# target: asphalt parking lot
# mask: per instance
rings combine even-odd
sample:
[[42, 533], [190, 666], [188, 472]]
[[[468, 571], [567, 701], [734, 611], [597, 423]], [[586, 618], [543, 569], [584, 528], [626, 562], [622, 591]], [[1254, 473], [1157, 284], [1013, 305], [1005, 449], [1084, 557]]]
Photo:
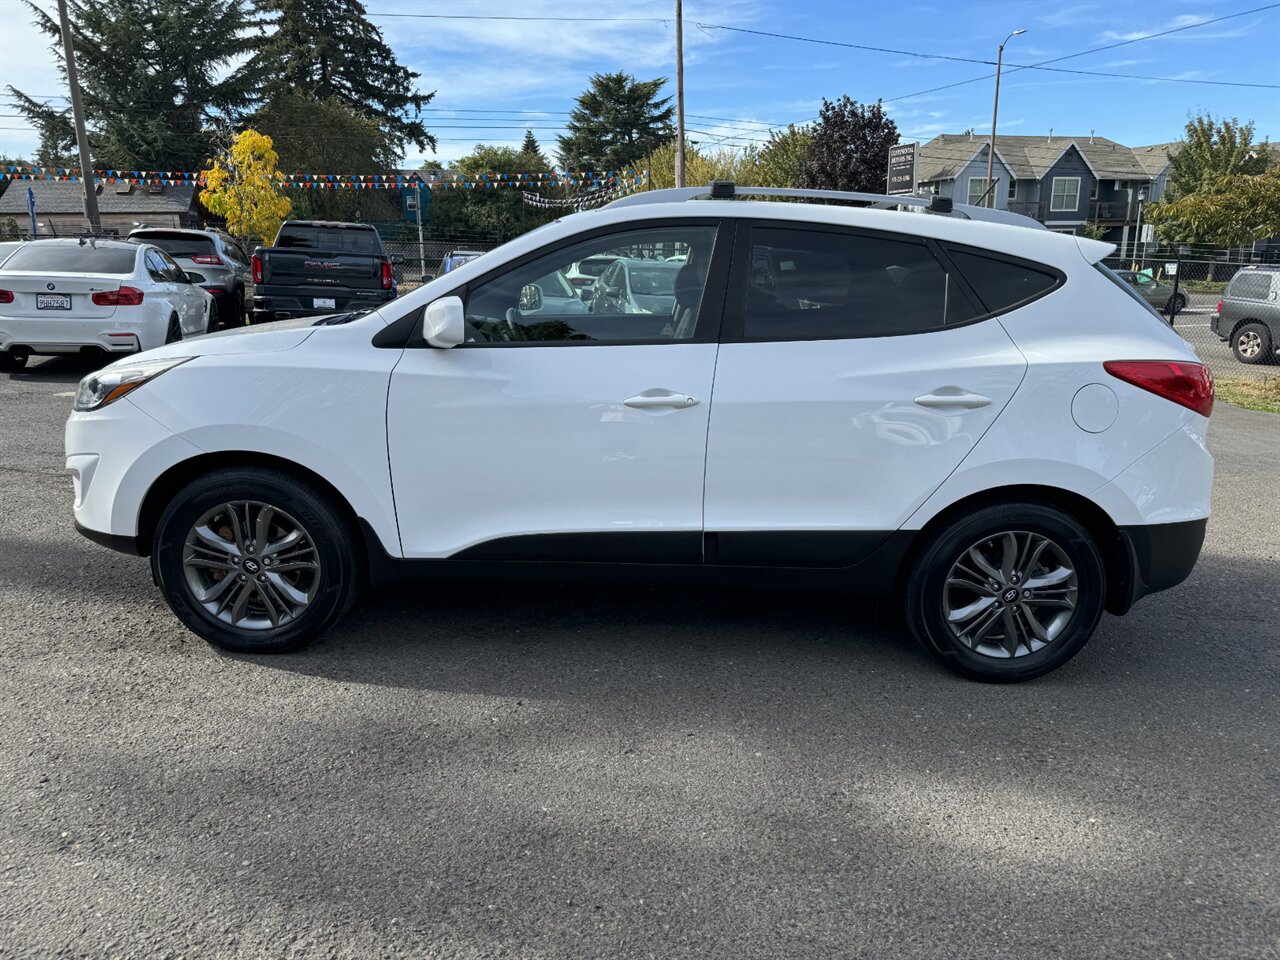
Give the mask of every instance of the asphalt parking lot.
[[1021, 687], [979, 686], [942, 672], [885, 616], [868, 619], [843, 598], [595, 587], [460, 583], [365, 599], [323, 644], [294, 656], [259, 659], [221, 655], [179, 627], [151, 582], [146, 561], [110, 554], [73, 533], [61, 431], [83, 364], [59, 358], [0, 378], [0, 731], [0, 957], [370, 958], [801, 957], [1072, 958], [1280, 957], [1280, 512], [1280, 418], [1218, 404], [1209, 435], [1218, 466], [1213, 518], [1199, 567], [1182, 588], [1144, 600], [1127, 619], [1106, 618], [1091, 646], [1060, 672]]

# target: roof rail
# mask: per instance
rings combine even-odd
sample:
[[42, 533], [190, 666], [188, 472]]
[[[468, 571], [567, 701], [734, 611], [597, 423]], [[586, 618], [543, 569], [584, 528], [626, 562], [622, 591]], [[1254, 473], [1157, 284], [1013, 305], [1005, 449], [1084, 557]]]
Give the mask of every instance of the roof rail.
[[874, 209], [920, 208], [927, 213], [973, 220], [1044, 229], [1044, 225], [1029, 217], [1004, 210], [953, 203], [952, 198], [938, 195], [923, 197], [908, 195], [889, 195], [835, 190], [739, 186], [730, 181], [718, 180], [704, 187], [685, 187], [634, 193], [611, 202], [607, 207], [633, 206], [656, 203], [683, 202], [698, 200], [726, 200], [765, 197], [789, 199], [817, 199], [859, 203]]

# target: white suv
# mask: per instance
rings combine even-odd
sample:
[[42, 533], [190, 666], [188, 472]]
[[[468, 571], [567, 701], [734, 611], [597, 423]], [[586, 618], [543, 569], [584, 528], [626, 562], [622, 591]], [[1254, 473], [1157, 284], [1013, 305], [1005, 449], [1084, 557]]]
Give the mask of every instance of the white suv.
[[[958, 207], [943, 216], [862, 207], [733, 199], [730, 184], [712, 191], [659, 191], [543, 226], [368, 314], [284, 322], [171, 345], [107, 367], [82, 381], [65, 436], [77, 527], [95, 541], [150, 556], [155, 579], [179, 619], [207, 640], [234, 651], [283, 652], [313, 641], [348, 609], [361, 586], [421, 570], [608, 571], [738, 583], [897, 595], [909, 629], [947, 666], [978, 680], [1020, 681], [1059, 667], [1085, 645], [1105, 610], [1122, 615], [1140, 596], [1181, 583], [1197, 560], [1209, 510], [1212, 463], [1203, 439], [1213, 400], [1212, 378], [1181, 338], [1101, 263], [1110, 245], [1006, 223], [990, 212]], [[673, 292], [647, 312], [555, 311], [537, 281], [593, 256], [653, 260], [684, 257]]]

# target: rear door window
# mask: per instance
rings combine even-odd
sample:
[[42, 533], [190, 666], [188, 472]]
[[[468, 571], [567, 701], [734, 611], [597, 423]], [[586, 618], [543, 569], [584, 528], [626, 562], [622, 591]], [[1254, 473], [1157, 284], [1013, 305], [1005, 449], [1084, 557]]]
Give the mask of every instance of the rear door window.
[[890, 336], [923, 332], [972, 318], [980, 313], [924, 241], [915, 238], [785, 227], [757, 226], [751, 228], [751, 245], [745, 269], [746, 293], [742, 311], [744, 338], [802, 340]]
[[946, 252], [985, 307], [987, 312], [994, 313], [1004, 312], [1025, 304], [1053, 290], [1062, 282], [1060, 276], [1043, 266], [996, 254], [990, 254], [947, 245]]
[[4, 270], [9, 271], [36, 272], [57, 272], [126, 275], [133, 273], [137, 252], [137, 247], [107, 246], [95, 246], [87, 242], [83, 245], [59, 242], [51, 243], [35, 241], [26, 244], [4, 262]]
[[356, 229], [340, 227], [297, 226], [285, 225], [281, 230], [275, 245], [283, 247], [329, 251], [378, 254], [382, 253], [382, 245], [377, 232], [371, 229]]

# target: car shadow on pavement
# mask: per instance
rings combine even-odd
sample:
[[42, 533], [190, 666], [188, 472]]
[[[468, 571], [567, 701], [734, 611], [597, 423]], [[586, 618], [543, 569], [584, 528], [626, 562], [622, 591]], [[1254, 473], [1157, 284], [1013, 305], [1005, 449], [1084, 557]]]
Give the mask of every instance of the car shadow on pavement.
[[8, 372], [5, 376], [14, 381], [37, 381], [43, 383], [78, 383], [85, 375], [104, 366], [116, 358], [104, 353], [98, 354], [73, 354], [31, 358], [25, 366], [16, 371]]

